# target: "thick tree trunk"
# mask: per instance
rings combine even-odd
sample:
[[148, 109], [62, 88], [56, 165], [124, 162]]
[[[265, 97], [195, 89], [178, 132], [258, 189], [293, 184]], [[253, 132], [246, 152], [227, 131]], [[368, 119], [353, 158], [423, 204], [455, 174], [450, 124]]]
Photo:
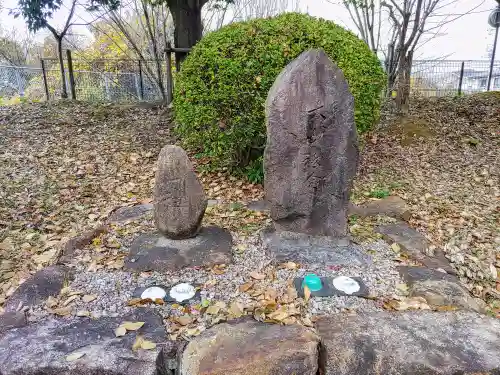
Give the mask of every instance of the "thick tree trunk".
[[66, 84], [66, 79], [65, 74], [64, 61], [62, 45], [62, 38], [58, 38], [57, 41], [58, 55], [60, 68], [61, 78], [61, 86], [62, 84], [61, 90], [62, 88], [61, 94], [61, 98], [65, 99], [69, 97], [68, 96]]
[[[203, 5], [209, 0], [167, 0], [167, 3], [173, 18], [175, 28], [174, 35], [174, 46], [180, 48], [191, 48], [201, 39], [203, 30], [202, 23], [201, 13]], [[175, 54], [177, 71], [180, 69], [180, 65], [187, 55], [187, 53], [179, 52]]]
[[398, 70], [397, 79], [398, 81], [397, 88], [396, 105], [397, 111], [405, 115], [409, 112], [410, 88], [411, 81], [412, 51], [410, 51], [405, 54], [401, 54], [400, 59], [398, 66]]

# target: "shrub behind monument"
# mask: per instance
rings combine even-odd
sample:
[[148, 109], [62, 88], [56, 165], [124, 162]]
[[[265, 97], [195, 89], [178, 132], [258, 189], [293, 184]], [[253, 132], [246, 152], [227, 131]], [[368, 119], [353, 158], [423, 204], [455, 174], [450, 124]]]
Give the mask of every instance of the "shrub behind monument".
[[363, 41], [350, 32], [332, 22], [297, 13], [289, 13], [277, 17], [232, 24], [207, 35], [197, 44], [184, 63], [176, 82], [174, 103], [177, 123], [176, 132], [184, 140], [184, 146], [208, 156], [212, 167], [243, 167], [262, 155], [266, 139], [264, 104], [269, 90], [281, 70], [304, 51], [311, 48], [322, 48], [344, 73], [355, 100], [355, 118], [358, 132], [368, 131], [378, 119], [381, 92], [385, 81], [385, 76], [379, 61]]

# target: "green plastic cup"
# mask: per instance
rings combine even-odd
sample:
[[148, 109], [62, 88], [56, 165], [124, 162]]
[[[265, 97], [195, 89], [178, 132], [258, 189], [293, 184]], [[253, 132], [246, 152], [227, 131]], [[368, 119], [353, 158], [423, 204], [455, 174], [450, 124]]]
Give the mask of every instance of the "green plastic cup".
[[322, 284], [321, 280], [317, 275], [313, 274], [309, 274], [304, 277], [302, 284], [302, 288], [304, 288], [304, 285], [308, 287], [310, 291], [315, 292], [313, 291], [318, 291], [322, 289]]

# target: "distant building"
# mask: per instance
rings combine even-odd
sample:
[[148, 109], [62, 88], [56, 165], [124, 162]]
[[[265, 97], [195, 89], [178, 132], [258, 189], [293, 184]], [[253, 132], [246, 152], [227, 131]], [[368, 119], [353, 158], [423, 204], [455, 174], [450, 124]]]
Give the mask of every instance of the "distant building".
[[[464, 69], [463, 79], [462, 86], [462, 90], [465, 92], [469, 91], [474, 92], [481, 92], [487, 90], [487, 85], [489, 73], [489, 70]], [[492, 74], [491, 86], [490, 90], [500, 90], [500, 69], [495, 69]], [[460, 71], [456, 71], [452, 73], [459, 81], [460, 75]]]

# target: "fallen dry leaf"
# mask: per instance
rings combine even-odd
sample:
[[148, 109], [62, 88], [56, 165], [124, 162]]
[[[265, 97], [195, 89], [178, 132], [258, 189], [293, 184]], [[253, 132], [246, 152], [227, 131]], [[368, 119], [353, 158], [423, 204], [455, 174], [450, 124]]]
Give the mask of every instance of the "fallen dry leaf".
[[135, 331], [141, 328], [145, 323], [146, 322], [132, 322], [126, 321], [122, 323], [119, 326], [124, 328], [128, 331]]
[[97, 295], [85, 295], [82, 297], [82, 301], [86, 303], [88, 303], [94, 301], [96, 298], [97, 300]]
[[281, 265], [281, 268], [289, 269], [290, 270], [294, 270], [299, 268], [299, 265], [297, 263], [293, 262], [286, 262]]
[[246, 292], [252, 288], [253, 286], [253, 282], [247, 282], [247, 283], [240, 285], [239, 290], [242, 292]]
[[118, 337], [125, 336], [127, 332], [127, 330], [124, 326], [120, 326], [115, 329], [115, 336]]
[[73, 302], [80, 297], [78, 296], [80, 295], [73, 295], [71, 296], [64, 301], [63, 306], [67, 306]]
[[192, 323], [193, 319], [191, 316], [187, 315], [182, 315], [184, 316], [176, 317], [175, 320], [176, 322], [183, 326], [185, 326], [191, 323]]
[[45, 303], [45, 305], [49, 308], [53, 308], [58, 305], [58, 301], [52, 296], [49, 296]]
[[243, 305], [240, 303], [235, 301], [233, 302], [232, 302], [230, 306], [229, 311], [234, 317], [238, 318], [242, 316], [243, 314]]
[[431, 309], [426, 300], [422, 297], [414, 297], [410, 298], [406, 298], [399, 300], [391, 300], [385, 303], [383, 307], [389, 310], [395, 310], [399, 311], [410, 310], [429, 310]]
[[396, 252], [400, 252], [401, 250], [401, 248], [399, 244], [398, 243], [394, 243], [391, 245], [391, 249]]
[[52, 314], [53, 313], [60, 316], [66, 316], [71, 315], [72, 311], [72, 307], [71, 306], [67, 306], [65, 307], [59, 308], [52, 310]]
[[274, 288], [268, 287], [264, 292], [264, 298], [267, 300], [275, 300], [278, 294], [276, 290]]
[[297, 298], [298, 296], [298, 295], [297, 291], [295, 287], [288, 287], [287, 290], [287, 296], [292, 299], [292, 300]]
[[132, 299], [128, 301], [127, 300], [127, 305], [129, 306], [133, 306], [140, 305], [142, 300], [141, 298], [134, 298]]
[[217, 315], [221, 309], [221, 307], [215, 304], [216, 305], [212, 305], [207, 308], [206, 313], [212, 315]]
[[396, 285], [396, 289], [400, 292], [405, 295], [407, 295], [409, 291], [409, 288], [407, 284], [403, 283], [400, 283]]
[[48, 264], [55, 260], [59, 252], [59, 250], [55, 248], [53, 248], [41, 254], [33, 256], [32, 258], [35, 263], [41, 265]]
[[194, 327], [196, 328], [191, 328], [185, 331], [188, 336], [196, 336], [200, 334], [201, 334], [202, 330], [201, 331], [200, 327]]
[[151, 350], [156, 348], [156, 344], [150, 341], [146, 340], [142, 340], [141, 345], [140, 344], [141, 349], [147, 350]]
[[290, 314], [288, 312], [285, 306], [282, 306], [277, 310], [267, 315], [268, 318], [276, 321], [281, 322], [287, 318], [288, 318]]
[[133, 351], [137, 351], [141, 347], [144, 340], [141, 335], [137, 335], [136, 340], [135, 340], [133, 345], [132, 348]]
[[240, 254], [244, 252], [247, 248], [247, 245], [243, 244], [239, 244], [236, 248], [236, 253]]
[[13, 242], [11, 238], [7, 237], [0, 243], [0, 250], [7, 252], [13, 251], [15, 248]]
[[81, 358], [86, 354], [81, 352], [80, 352], [76, 352], [71, 354], [65, 357], [66, 361], [71, 362], [77, 360]]
[[310, 298], [311, 294], [311, 292], [307, 285], [304, 285], [304, 298], [305, 302], [308, 302]]
[[460, 309], [456, 306], [446, 305], [444, 306], [436, 306], [434, 309], [434, 310], [439, 311], [456, 311]]
[[300, 319], [302, 324], [303, 325], [307, 327], [313, 327], [314, 325], [314, 324], [311, 320], [311, 319], [307, 317], [303, 317]]
[[267, 276], [264, 274], [262, 274], [254, 271], [250, 273], [250, 275], [253, 279], [258, 280], [262, 280]]

